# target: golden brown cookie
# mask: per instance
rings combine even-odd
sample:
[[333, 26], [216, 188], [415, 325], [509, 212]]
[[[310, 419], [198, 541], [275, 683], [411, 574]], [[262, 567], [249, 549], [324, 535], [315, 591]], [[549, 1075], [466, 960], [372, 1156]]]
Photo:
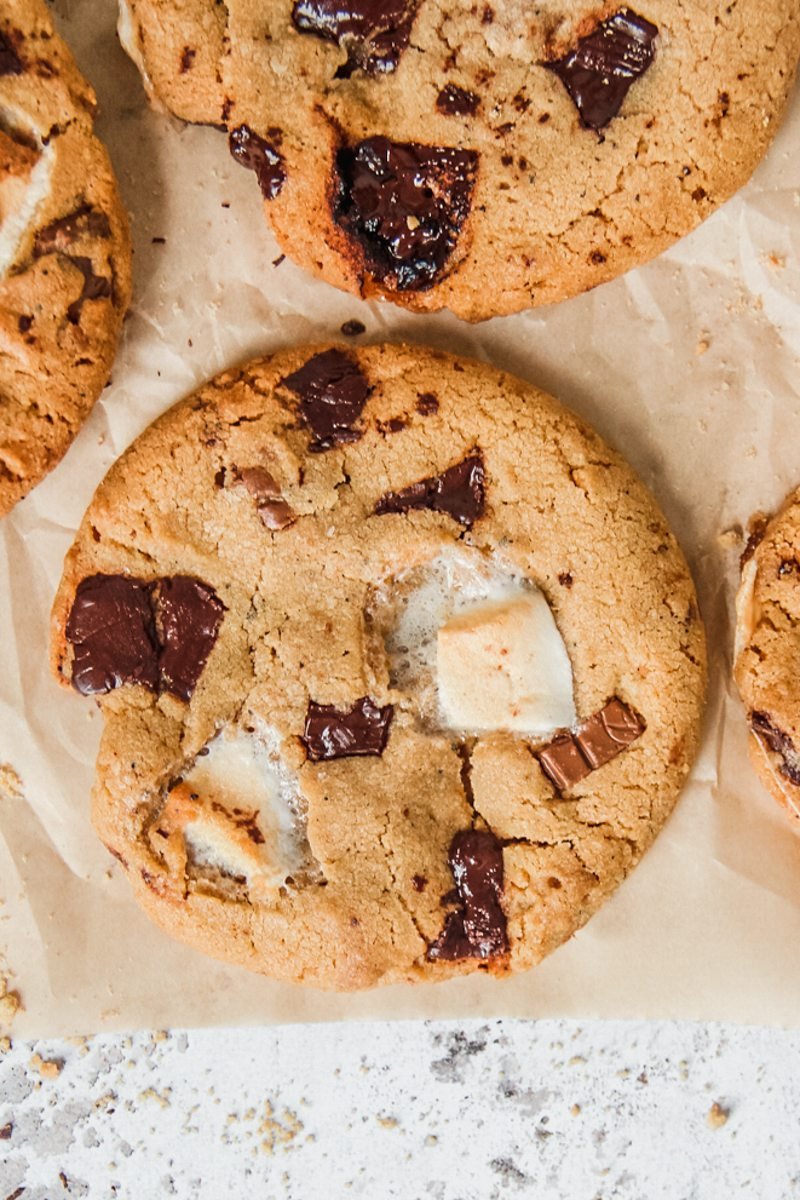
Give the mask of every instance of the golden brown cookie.
[[750, 726], [749, 748], [751, 759], [764, 785], [793, 818], [800, 832], [800, 492], [793, 492], [774, 516], [756, 518], [742, 561], [742, 574], [736, 602], [737, 616], [734, 673]]
[[130, 246], [127, 221], [107, 153], [92, 131], [96, 99], [55, 30], [42, 0], [0, 0], [0, 362], [0, 516], [6, 513], [61, 459], [107, 381], [130, 294]]
[[620, 457], [576, 418], [532, 386], [484, 365], [415, 347], [296, 348], [224, 373], [176, 406], [143, 433], [106, 476], [90, 506], [66, 562], [53, 613], [53, 666], [60, 681], [98, 699], [105, 721], [94, 800], [96, 830], [127, 871], [139, 902], [167, 931], [210, 953], [277, 977], [346, 990], [399, 980], [435, 980], [483, 968], [498, 973], [529, 968], [581, 927], [636, 863], [671, 811], [696, 751], [705, 681], [705, 639], [687, 566], [653, 499]]
[[800, 46], [797, 0], [713, 0], [687, 5], [670, 0], [642, 0], [634, 8], [569, 0], [470, 4], [419, 0], [282, 0], [120, 0], [122, 41], [140, 64], [151, 96], [181, 117], [226, 126], [234, 156], [258, 175], [270, 221], [283, 250], [306, 269], [355, 294], [384, 297], [421, 312], [447, 307], [473, 321], [571, 297], [647, 260], [696, 226], [748, 179], [777, 129], [794, 77]]

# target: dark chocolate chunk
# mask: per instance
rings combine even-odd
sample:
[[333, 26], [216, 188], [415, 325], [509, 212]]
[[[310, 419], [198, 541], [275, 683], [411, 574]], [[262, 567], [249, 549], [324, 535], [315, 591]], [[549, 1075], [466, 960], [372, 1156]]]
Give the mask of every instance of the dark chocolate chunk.
[[78, 238], [85, 236], [107, 239], [112, 235], [108, 215], [84, 202], [72, 212], [51, 222], [36, 233], [34, 244], [34, 256], [39, 257], [43, 255], [56, 252], [67, 253]]
[[423, 479], [397, 492], [388, 492], [380, 498], [375, 509], [375, 514], [400, 513], [413, 509], [425, 508], [446, 514], [468, 529], [484, 513], [485, 491], [485, 474], [482, 456], [476, 452], [446, 470], [440, 475]]
[[314, 451], [326, 450], [335, 445], [358, 440], [362, 434], [354, 426], [372, 389], [357, 363], [341, 350], [333, 349], [316, 355], [297, 371], [282, 380], [282, 384], [300, 398], [299, 413], [314, 435], [314, 439], [309, 448]]
[[316, 761], [355, 756], [381, 756], [385, 748], [393, 715], [393, 705], [378, 707], [370, 697], [363, 697], [355, 702], [351, 708], [343, 710], [309, 701], [303, 738], [310, 759]]
[[646, 726], [639, 715], [615, 696], [598, 712], [582, 723], [575, 736], [578, 746], [592, 769], [597, 769], [615, 757], [641, 736]]
[[551, 742], [536, 754], [543, 771], [559, 793], [567, 790], [588, 775], [591, 769], [571, 733], [565, 732], [555, 736]]
[[22, 74], [24, 69], [22, 62], [17, 53], [8, 36], [0, 33], [0, 76]]
[[474, 93], [453, 84], [447, 84], [438, 94], [436, 102], [437, 109], [445, 115], [473, 115], [477, 110], [480, 104], [480, 98]]
[[765, 712], [755, 711], [750, 714], [750, 725], [753, 732], [771, 751], [779, 755], [782, 760], [779, 770], [794, 784], [800, 786], [800, 756], [791, 737], [777, 727]]
[[509, 948], [505, 914], [502, 907], [503, 883], [503, 854], [501, 844], [491, 831], [466, 830], [457, 833], [452, 840], [449, 852], [449, 861], [461, 907], [447, 917], [442, 934], [428, 949], [428, 960], [453, 961], [466, 958], [487, 959], [507, 952]]
[[98, 574], [83, 579], [78, 586], [66, 627], [66, 637], [73, 647], [72, 684], [82, 695], [105, 693], [125, 684], [137, 683], [156, 691], [158, 684], [158, 648], [152, 610], [152, 584], [121, 575]]
[[397, 290], [423, 290], [433, 285], [450, 257], [469, 212], [479, 155], [471, 150], [396, 143], [378, 135], [341, 150], [338, 155], [339, 189], [334, 208], [334, 218], [361, 247], [367, 267], [376, 279]]
[[298, 30], [336, 43], [347, 52], [346, 62], [336, 70], [336, 77], [348, 79], [357, 68], [372, 75], [394, 71], [402, 54], [407, 47], [419, 0], [295, 0], [292, 11], [292, 20]]
[[232, 130], [229, 135], [229, 145], [230, 153], [239, 164], [255, 173], [263, 196], [268, 200], [274, 199], [280, 193], [286, 178], [286, 172], [283, 158], [274, 144], [279, 138], [279, 131], [270, 130], [273, 141], [268, 141], [258, 135], [248, 126], [244, 124]]
[[162, 580], [159, 585], [157, 599], [157, 626], [161, 648], [158, 660], [161, 689], [189, 701], [216, 640], [225, 607], [211, 587], [189, 576], [174, 576]]
[[624, 8], [597, 25], [592, 32], [578, 41], [576, 46], [562, 58], [543, 64], [559, 76], [576, 106], [582, 123], [595, 131], [600, 131], [618, 114], [632, 83], [646, 71], [655, 59], [654, 42], [658, 32], [657, 27], [628, 8]]
[[84, 281], [80, 295], [67, 307], [67, 318], [73, 324], [78, 324], [80, 320], [84, 303], [88, 300], [111, 298], [113, 292], [112, 283], [108, 277], [95, 275], [92, 262], [89, 257], [70, 255], [70, 260], [82, 274]]

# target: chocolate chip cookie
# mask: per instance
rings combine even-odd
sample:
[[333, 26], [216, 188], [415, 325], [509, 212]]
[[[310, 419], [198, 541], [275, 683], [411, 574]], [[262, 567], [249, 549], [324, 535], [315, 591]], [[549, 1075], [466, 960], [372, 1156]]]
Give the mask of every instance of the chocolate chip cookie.
[[582, 423], [532, 386], [483, 365], [417, 347], [298, 348], [225, 372], [168, 412], [136, 440], [101, 483], [68, 555], [53, 614], [53, 666], [60, 681], [100, 703], [105, 722], [93, 804], [96, 829], [129, 878], [138, 900], [163, 928], [204, 951], [276, 977], [339, 989], [442, 978], [479, 969], [498, 974], [530, 967], [581, 927], [636, 863], [671, 811], [695, 754], [705, 681], [704, 635], [687, 566], [653, 499], [619, 456]]
[[0, 516], [6, 513], [61, 459], [107, 381], [130, 292], [130, 249], [128, 227], [107, 153], [92, 131], [96, 105], [93, 90], [81, 76], [68, 49], [55, 32], [47, 8], [40, 0], [0, 0], [0, 327], [4, 349], [0, 359]]
[[800, 611], [800, 492], [793, 492], [772, 518], [756, 517], [742, 560], [741, 582], [738, 592], [734, 673], [750, 726], [749, 750], [753, 764], [767, 789], [800, 825]]
[[466, 319], [477, 320], [573, 296], [651, 258], [698, 224], [748, 179], [777, 129], [800, 54], [800, 22], [795, 0], [710, 0], [704, 5], [642, 0], [634, 8], [548, 0], [533, 6], [516, 0], [468, 5], [430, 0], [284, 0], [267, 5], [239, 0], [121, 0], [123, 42], [139, 63], [152, 96], [183, 118], [226, 127], [235, 159], [255, 172], [273, 229], [284, 251], [307, 269], [341, 288], [427, 312], [447, 307]]

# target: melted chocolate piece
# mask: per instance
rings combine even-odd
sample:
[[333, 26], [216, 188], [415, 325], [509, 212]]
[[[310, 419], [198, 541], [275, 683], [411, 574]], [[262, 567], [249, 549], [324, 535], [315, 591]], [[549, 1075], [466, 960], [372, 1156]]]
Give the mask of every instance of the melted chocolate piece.
[[613, 697], [596, 713], [581, 723], [575, 734], [565, 731], [556, 734], [549, 744], [535, 752], [544, 773], [550, 780], [558, 793], [565, 791], [595, 770], [613, 759], [640, 737], [647, 726], [642, 718], [618, 697]]
[[576, 735], [577, 744], [592, 769], [597, 769], [615, 757], [640, 737], [646, 726], [637, 714], [615, 696], [601, 710], [582, 723]]
[[112, 296], [112, 283], [109, 278], [95, 275], [91, 259], [87, 257], [70, 255], [70, 260], [83, 275], [84, 281], [81, 293], [67, 308], [67, 318], [73, 324], [78, 324], [80, 320], [84, 303], [88, 300], [108, 298]]
[[389, 513], [402, 513], [412, 509], [425, 508], [444, 513], [465, 527], [470, 528], [476, 519], [483, 515], [485, 499], [485, 474], [482, 456], [477, 451], [439, 475], [421, 480], [397, 492], [389, 492], [380, 498], [374, 511], [378, 515]]
[[66, 637], [73, 647], [72, 684], [83, 695], [106, 693], [122, 685], [136, 683], [156, 692], [158, 684], [158, 650], [152, 608], [152, 584], [121, 575], [98, 574], [83, 579], [78, 586], [66, 627]]
[[439, 407], [439, 401], [434, 393], [419, 393], [417, 399], [416, 408], [419, 413], [424, 416], [432, 415], [438, 411]]
[[572, 734], [568, 732], [556, 735], [548, 745], [537, 753], [537, 757], [544, 772], [559, 793], [568, 789], [588, 775], [591, 768], [581, 752]]
[[[274, 144], [257, 135], [249, 126], [243, 124], [232, 130], [229, 135], [229, 145], [230, 153], [239, 164], [255, 173], [263, 196], [268, 200], [274, 199], [280, 192], [286, 179], [284, 160]], [[270, 134], [278, 140], [280, 132], [271, 130]]]
[[470, 208], [478, 161], [477, 153], [469, 150], [394, 143], [383, 137], [373, 137], [341, 150], [338, 155], [339, 193], [334, 208], [334, 218], [362, 248], [365, 261], [374, 278], [399, 291], [423, 290], [433, 285], [452, 253]]
[[456, 833], [450, 845], [449, 861], [461, 907], [447, 917], [442, 934], [428, 949], [428, 960], [453, 961], [466, 958], [487, 959], [507, 952], [509, 948], [505, 914], [502, 907], [503, 883], [503, 854], [501, 844], [491, 831], [466, 830]]
[[106, 239], [111, 236], [111, 228], [107, 214], [94, 208], [89, 203], [84, 203], [67, 215], [53, 221], [37, 232], [34, 243], [34, 257], [56, 252], [67, 253], [78, 238], [84, 236]]
[[361, 432], [353, 427], [361, 413], [372, 389], [357, 363], [342, 351], [334, 349], [316, 355], [297, 371], [280, 381], [300, 398], [299, 413], [314, 435], [314, 440], [308, 448], [313, 451], [324, 451], [338, 444], [356, 441], [361, 437]]
[[372, 75], [394, 71], [402, 54], [407, 47], [419, 0], [295, 0], [292, 11], [292, 21], [299, 32], [311, 34], [336, 43], [347, 52], [347, 61], [336, 70], [336, 78], [349, 78], [357, 68]]
[[800, 756], [791, 737], [774, 725], [769, 716], [765, 712], [755, 711], [750, 714], [750, 725], [753, 732], [769, 749], [780, 756], [782, 760], [780, 771], [794, 784], [800, 786]]
[[158, 588], [157, 615], [159, 638], [161, 646], [159, 657], [160, 687], [184, 700], [189, 701], [215, 642], [225, 608], [211, 587], [189, 576], [174, 576], [162, 580]]
[[480, 104], [480, 98], [474, 93], [453, 84], [447, 84], [438, 94], [436, 102], [437, 109], [445, 115], [473, 115], [477, 110]]
[[18, 75], [23, 73], [23, 64], [9, 38], [0, 32], [0, 76], [11, 75]]
[[362, 697], [348, 710], [342, 710], [330, 705], [321, 705], [309, 700], [303, 739], [310, 759], [314, 761], [327, 760], [353, 756], [381, 756], [385, 748], [393, 715], [393, 706], [378, 707], [370, 697]]
[[618, 114], [631, 86], [652, 64], [655, 54], [653, 43], [658, 33], [657, 27], [628, 8], [624, 8], [602, 22], [589, 34], [579, 40], [575, 48], [560, 59], [543, 64], [559, 76], [576, 106], [582, 123], [595, 131], [600, 131]]

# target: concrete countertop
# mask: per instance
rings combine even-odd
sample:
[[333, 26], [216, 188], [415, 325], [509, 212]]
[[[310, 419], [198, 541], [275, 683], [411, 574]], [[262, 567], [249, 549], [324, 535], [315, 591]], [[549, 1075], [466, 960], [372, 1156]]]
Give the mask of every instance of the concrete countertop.
[[800, 1032], [671, 1022], [496, 1021], [339, 1025], [159, 1033], [36, 1042], [4, 1041], [0, 1055], [0, 1200], [57, 1200], [61, 1197], [222, 1197], [223, 1189], [258, 1200], [303, 1200], [317, 1196], [455, 1200], [519, 1196], [547, 1200], [724, 1200], [736, 1195], [774, 1200], [800, 1196]]

